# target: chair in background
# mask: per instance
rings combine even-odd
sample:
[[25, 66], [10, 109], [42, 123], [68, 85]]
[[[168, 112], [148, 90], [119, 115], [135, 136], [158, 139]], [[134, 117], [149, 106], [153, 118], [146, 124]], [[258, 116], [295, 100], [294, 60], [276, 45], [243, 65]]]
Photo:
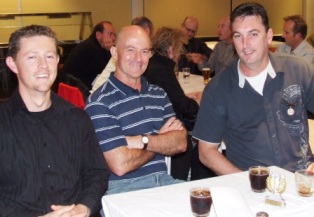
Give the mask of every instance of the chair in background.
[[85, 105], [85, 101], [82, 94], [80, 90], [76, 87], [71, 86], [62, 82], [60, 82], [58, 88], [58, 95], [66, 100], [70, 102], [76, 106], [82, 109], [84, 109]]

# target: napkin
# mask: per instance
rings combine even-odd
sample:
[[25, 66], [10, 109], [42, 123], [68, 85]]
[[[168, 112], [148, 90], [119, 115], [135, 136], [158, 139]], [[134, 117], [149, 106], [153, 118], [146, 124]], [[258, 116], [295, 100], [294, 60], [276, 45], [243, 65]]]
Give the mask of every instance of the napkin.
[[253, 215], [246, 201], [241, 193], [238, 189], [229, 187], [212, 187], [210, 189], [212, 197], [214, 209], [217, 217], [252, 217]]

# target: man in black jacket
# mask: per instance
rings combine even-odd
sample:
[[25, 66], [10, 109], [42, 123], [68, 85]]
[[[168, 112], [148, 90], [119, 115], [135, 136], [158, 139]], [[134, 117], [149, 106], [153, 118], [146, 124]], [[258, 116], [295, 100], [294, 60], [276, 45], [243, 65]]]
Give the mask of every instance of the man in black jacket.
[[63, 67], [62, 68], [62, 75], [71, 74], [75, 77], [79, 79], [85, 84], [88, 89], [91, 89], [93, 81], [94, 81], [98, 74], [100, 74], [107, 64], [111, 57], [110, 48], [115, 44], [116, 36], [114, 28], [111, 22], [107, 21], [102, 21], [95, 26], [93, 31], [91, 35], [84, 41], [73, 49], [70, 54], [67, 58]]

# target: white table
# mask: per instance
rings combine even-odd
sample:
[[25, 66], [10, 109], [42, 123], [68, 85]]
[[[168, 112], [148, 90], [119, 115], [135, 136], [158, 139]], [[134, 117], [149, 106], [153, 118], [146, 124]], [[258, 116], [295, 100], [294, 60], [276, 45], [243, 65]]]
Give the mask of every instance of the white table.
[[190, 74], [190, 80], [188, 84], [184, 83], [183, 75], [182, 72], [180, 72], [178, 78], [178, 80], [185, 94], [193, 93], [198, 92], [202, 92], [205, 86], [203, 82], [203, 76], [196, 75], [192, 74]]
[[[230, 187], [234, 189], [238, 189], [246, 202], [253, 216], [259, 211], [266, 211], [270, 217], [307, 217], [314, 216], [314, 196], [308, 198], [297, 195], [295, 188], [294, 174], [285, 170], [275, 167], [270, 167], [270, 171], [276, 171], [281, 174], [285, 175], [287, 182], [287, 188], [282, 196], [286, 201], [286, 207], [281, 207], [265, 204], [264, 201], [265, 196], [269, 195], [269, 192], [259, 193], [255, 193], [251, 191], [248, 176], [248, 172], [244, 172], [202, 180], [186, 182], [185, 183], [155, 188], [104, 196], [102, 202], [106, 217], [187, 217], [193, 216], [190, 210], [189, 193], [189, 188], [200, 186], [207, 186], [210, 188], [216, 188], [220, 186], [225, 187]], [[210, 217], [216, 217], [215, 208], [213, 205], [211, 209]], [[221, 195], [227, 199], [228, 195]], [[214, 204], [216, 198], [213, 196]], [[234, 217], [238, 215], [230, 215]]]

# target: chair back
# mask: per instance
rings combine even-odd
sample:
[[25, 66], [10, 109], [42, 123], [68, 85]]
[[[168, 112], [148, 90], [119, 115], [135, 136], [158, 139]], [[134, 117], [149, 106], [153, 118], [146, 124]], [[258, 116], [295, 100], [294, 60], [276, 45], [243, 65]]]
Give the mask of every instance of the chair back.
[[82, 109], [86, 108], [85, 107], [85, 102], [82, 94], [80, 90], [76, 87], [71, 86], [62, 82], [60, 82], [58, 88], [58, 95], [64, 99], [70, 102], [76, 106]]

